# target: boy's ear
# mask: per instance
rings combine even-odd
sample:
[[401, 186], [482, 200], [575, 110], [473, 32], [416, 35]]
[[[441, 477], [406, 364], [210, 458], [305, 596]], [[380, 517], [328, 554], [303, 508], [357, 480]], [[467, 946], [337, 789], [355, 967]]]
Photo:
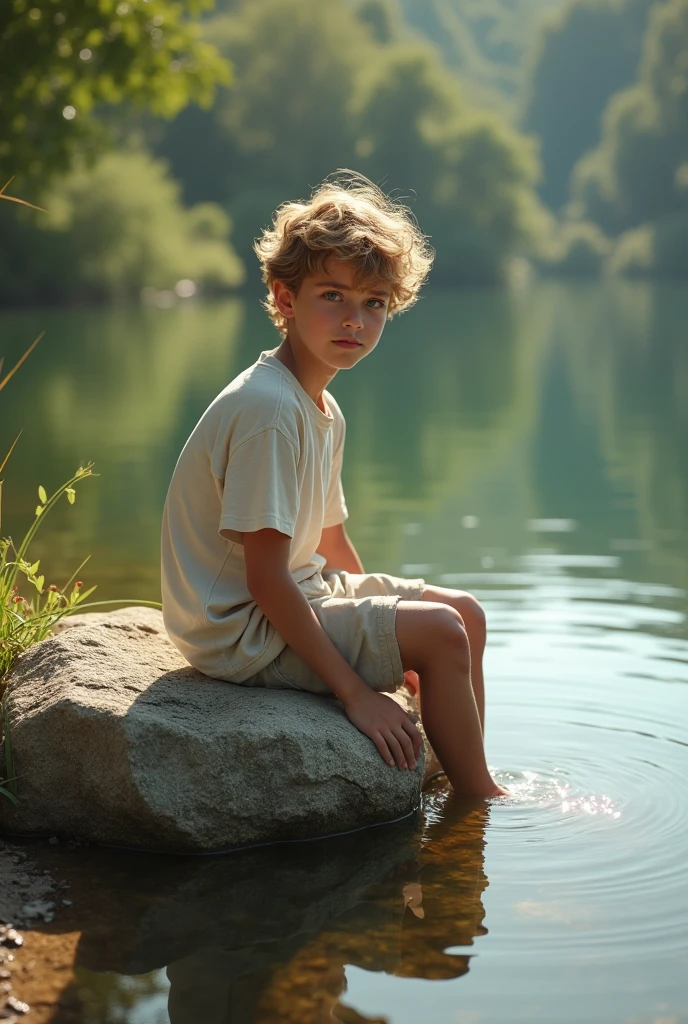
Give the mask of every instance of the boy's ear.
[[276, 279], [272, 285], [272, 292], [274, 301], [280, 313], [287, 319], [293, 318], [295, 314], [293, 306], [294, 293], [282, 282]]

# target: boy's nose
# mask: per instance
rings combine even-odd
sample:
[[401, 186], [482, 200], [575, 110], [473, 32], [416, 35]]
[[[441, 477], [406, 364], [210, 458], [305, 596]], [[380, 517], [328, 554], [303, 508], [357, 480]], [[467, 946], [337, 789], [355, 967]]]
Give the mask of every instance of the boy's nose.
[[361, 314], [352, 310], [347, 312], [342, 321], [342, 326], [352, 329], [362, 329], [363, 323]]

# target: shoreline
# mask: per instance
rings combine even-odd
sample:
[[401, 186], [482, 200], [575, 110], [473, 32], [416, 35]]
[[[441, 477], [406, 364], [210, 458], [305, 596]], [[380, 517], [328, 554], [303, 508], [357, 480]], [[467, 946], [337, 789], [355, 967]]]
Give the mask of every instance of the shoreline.
[[[74, 953], [79, 935], [79, 931], [65, 931], [64, 913], [72, 906], [67, 894], [69, 887], [66, 882], [55, 880], [55, 865], [45, 866], [52, 859], [47, 851], [58, 841], [42, 841], [41, 849], [27, 850], [27, 844], [0, 836], [0, 1021], [4, 1024], [46, 1024], [58, 1021], [62, 1024], [76, 1024], [80, 1017], [62, 1014], [62, 994], [73, 978]], [[49, 927], [59, 913], [59, 934]]]

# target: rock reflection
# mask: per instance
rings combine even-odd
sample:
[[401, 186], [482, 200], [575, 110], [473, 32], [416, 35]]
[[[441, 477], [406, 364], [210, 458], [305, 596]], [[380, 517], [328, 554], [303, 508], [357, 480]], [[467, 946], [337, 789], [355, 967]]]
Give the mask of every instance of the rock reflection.
[[[487, 885], [483, 864], [487, 810], [462, 808], [445, 795], [438, 813], [334, 839], [250, 850], [222, 857], [166, 859], [98, 851], [86, 868], [96, 907], [87, 916], [77, 950], [76, 966], [81, 986], [88, 985], [87, 972], [111, 972], [113, 1000], [123, 981], [119, 976], [145, 975], [166, 966], [170, 985], [168, 1011], [171, 1024], [315, 1024], [321, 1020], [364, 1021], [354, 1008], [344, 1005], [346, 965], [406, 977], [441, 979], [457, 978], [469, 970], [470, 956], [445, 953], [447, 947], [467, 947], [484, 931], [481, 895]], [[90, 1020], [85, 1005], [81, 1020]]]

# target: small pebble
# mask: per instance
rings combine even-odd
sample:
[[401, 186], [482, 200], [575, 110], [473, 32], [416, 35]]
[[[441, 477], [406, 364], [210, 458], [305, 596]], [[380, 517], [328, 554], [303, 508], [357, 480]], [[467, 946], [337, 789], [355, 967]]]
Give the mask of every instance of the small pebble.
[[71, 900], [63, 899], [62, 902], [63, 906], [70, 906], [72, 905], [72, 901]]
[[6, 970], [0, 970], [0, 979], [5, 980], [5, 979], [9, 979], [11, 976], [10, 972]]
[[0, 944], [12, 948], [17, 948], [23, 945], [23, 938], [15, 929], [11, 928], [0, 929]]
[[59, 838], [56, 836], [54, 836], [49, 838], [48, 842], [52, 845], [58, 845], [59, 843]]
[[15, 1013], [20, 1014], [24, 1014], [28, 1013], [30, 1009], [29, 1005], [10, 995], [6, 1002], [6, 1006]]

